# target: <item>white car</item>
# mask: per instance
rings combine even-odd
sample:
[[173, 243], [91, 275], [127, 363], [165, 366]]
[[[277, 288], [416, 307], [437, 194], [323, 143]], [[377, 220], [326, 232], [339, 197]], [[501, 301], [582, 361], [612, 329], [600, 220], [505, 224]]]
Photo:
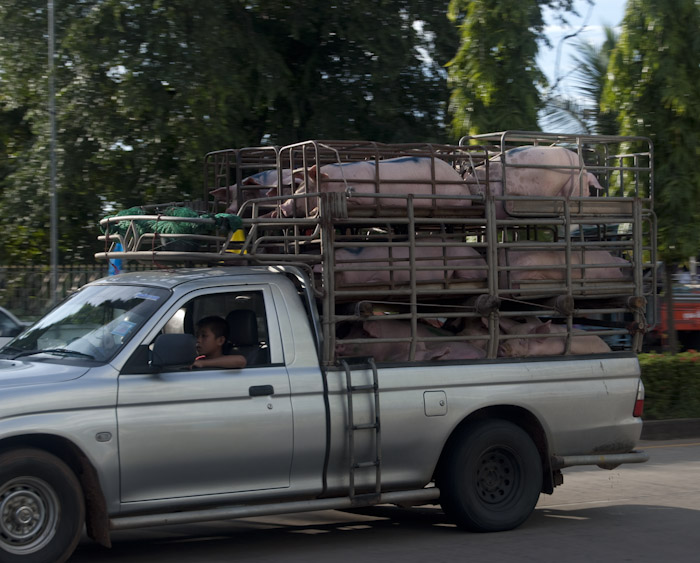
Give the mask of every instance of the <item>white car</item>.
[[0, 307], [0, 348], [8, 342], [21, 333], [30, 323], [25, 322], [20, 320], [9, 311], [2, 307]]

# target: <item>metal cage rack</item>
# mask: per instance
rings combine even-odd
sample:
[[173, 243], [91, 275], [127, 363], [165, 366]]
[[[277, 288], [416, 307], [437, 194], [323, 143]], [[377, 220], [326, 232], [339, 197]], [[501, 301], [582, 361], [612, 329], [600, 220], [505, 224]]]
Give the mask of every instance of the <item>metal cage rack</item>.
[[[570, 353], [576, 329], [605, 339], [613, 350], [639, 350], [648, 325], [647, 312], [656, 306], [656, 224], [653, 208], [653, 149], [648, 139], [632, 137], [580, 136], [525, 132], [503, 132], [462, 139], [459, 145], [419, 144], [385, 144], [356, 141], [308, 141], [283, 147], [258, 147], [219, 151], [206, 155], [201, 217], [176, 219], [209, 225], [216, 232], [177, 236], [138, 232], [136, 221], [173, 219], [158, 213], [107, 218], [102, 223], [105, 251], [98, 258], [115, 258], [114, 243], [122, 244], [122, 259], [171, 264], [295, 265], [307, 272], [323, 318], [322, 360], [327, 366], [337, 361], [336, 345], [348, 324], [402, 320], [411, 326], [410, 336], [386, 341], [408, 346], [411, 361], [422, 343], [467, 341], [484, 349], [485, 358], [497, 358], [502, 345], [512, 337], [499, 332], [500, 319], [543, 319], [566, 327], [564, 354]], [[569, 196], [519, 195], [511, 191], [509, 170], [548, 169], [541, 164], [515, 164], [509, 161], [509, 150], [532, 146], [560, 146], [579, 156], [577, 163], [555, 168], [576, 179], [582, 189]], [[481, 323], [486, 333], [418, 336], [418, 326], [427, 323], [458, 327], [471, 322]], [[241, 230], [217, 230], [214, 215], [231, 211], [243, 219]], [[603, 190], [585, 194], [583, 178], [592, 173]], [[422, 166], [423, 176], [402, 175], [403, 163]], [[474, 190], [475, 171], [486, 169], [483, 190]], [[356, 337], [350, 344], [362, 345], [374, 340]], [[370, 174], [355, 174], [352, 164]], [[495, 189], [495, 178], [500, 177], [501, 189]], [[185, 241], [197, 248], [189, 252]]]

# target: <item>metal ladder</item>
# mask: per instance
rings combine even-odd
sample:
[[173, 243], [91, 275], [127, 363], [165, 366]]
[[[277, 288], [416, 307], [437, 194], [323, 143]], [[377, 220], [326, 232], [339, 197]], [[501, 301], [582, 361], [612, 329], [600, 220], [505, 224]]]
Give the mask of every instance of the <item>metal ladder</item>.
[[[365, 385], [352, 385], [352, 372], [346, 360], [341, 360], [341, 365], [345, 371], [346, 378], [348, 409], [348, 418], [349, 470], [349, 497], [354, 500], [364, 499], [381, 495], [381, 435], [379, 389], [377, 368], [373, 358], [367, 358], [366, 363], [372, 371], [372, 383]], [[371, 391], [374, 396], [374, 421], [362, 424], [354, 424], [354, 409], [353, 396], [360, 393], [366, 394]], [[375, 455], [373, 460], [361, 461], [356, 461], [355, 446], [355, 434], [359, 431], [367, 431], [374, 432]], [[375, 467], [375, 484], [373, 492], [359, 495], [355, 493], [355, 471]]]

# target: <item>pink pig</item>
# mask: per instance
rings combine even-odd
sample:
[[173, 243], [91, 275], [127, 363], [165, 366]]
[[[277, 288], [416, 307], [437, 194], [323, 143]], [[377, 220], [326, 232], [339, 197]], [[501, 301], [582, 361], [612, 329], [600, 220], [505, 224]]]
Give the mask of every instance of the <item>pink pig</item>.
[[468, 318], [463, 320], [465, 321], [458, 335], [468, 338], [468, 343], [480, 349], [485, 352], [487, 348], [489, 334], [487, 318]]
[[[363, 344], [345, 342], [340, 338], [336, 344], [336, 354], [340, 356], [373, 356], [377, 362], [404, 362], [409, 360], [410, 342], [371, 342]], [[464, 342], [440, 342], [420, 341], [416, 343], [415, 361], [478, 359], [485, 357], [485, 353], [474, 346]], [[411, 338], [411, 327], [408, 321], [382, 319], [365, 321], [361, 327], [354, 326], [344, 340], [363, 338], [388, 339], [393, 338]], [[448, 332], [419, 323], [417, 327], [417, 338], [427, 338], [441, 336], [452, 336]]]
[[[501, 318], [498, 323], [502, 331], [508, 335], [541, 335], [536, 338], [517, 338], [504, 340], [499, 346], [498, 355], [506, 357], [521, 357], [555, 355], [562, 355], [565, 351], [565, 336], [548, 336], [554, 334], [565, 334], [567, 330], [565, 326], [553, 324], [549, 321], [543, 323], [537, 319], [530, 319], [522, 323], [506, 318]], [[591, 354], [606, 353], [611, 351], [608, 345], [599, 337], [595, 335], [586, 335], [584, 331], [573, 331], [570, 349], [570, 354]]]
[[213, 196], [215, 201], [228, 201], [230, 202], [226, 210], [227, 213], [237, 213], [246, 201], [257, 198], [270, 197], [278, 195], [279, 190], [291, 185], [301, 183], [301, 180], [294, 177], [291, 170], [283, 170], [282, 176], [281, 187], [278, 182], [279, 176], [277, 170], [271, 168], [244, 178], [241, 182], [242, 189], [236, 184], [226, 187], [222, 187], [210, 190], [209, 194]]
[[[586, 171], [578, 154], [562, 147], [550, 146], [527, 146], [508, 150], [504, 155], [506, 166], [505, 195], [503, 185], [503, 166], [500, 154], [489, 160], [488, 169], [486, 163], [479, 166], [466, 176], [472, 194], [484, 195], [486, 189], [487, 179], [492, 195], [536, 196], [552, 197], [557, 196], [569, 197], [573, 196], [584, 197], [589, 195], [589, 187], [602, 191], [603, 189], [594, 175]], [[501, 202], [497, 206], [497, 218], [503, 219], [508, 216]]]
[[[378, 198], [362, 197], [358, 194], [419, 195], [429, 195], [434, 194], [454, 196], [470, 196], [470, 191], [457, 171], [448, 163], [438, 158], [412, 157], [407, 156], [397, 158], [377, 161], [363, 161], [325, 165], [319, 170], [315, 165], [305, 173], [310, 185], [302, 185], [295, 191], [295, 195], [318, 192], [344, 192], [348, 194], [348, 207], [357, 207], [377, 205]], [[296, 216], [313, 215], [317, 209], [317, 200], [313, 198], [297, 198], [288, 200], [281, 205], [282, 216]], [[417, 197], [413, 202], [416, 207], [430, 208], [434, 206], [455, 207], [468, 207], [472, 202], [467, 198], [434, 199]], [[406, 205], [405, 198], [382, 198], [381, 206], [398, 208]], [[304, 178], [304, 173], [297, 173], [297, 178]], [[308, 201], [308, 210], [305, 209], [305, 201]]]
[[[336, 278], [341, 285], [401, 283], [410, 282], [409, 261], [409, 247], [394, 247], [390, 250], [385, 246], [338, 249], [335, 254], [336, 268]], [[415, 251], [416, 268], [416, 280], [420, 282], [429, 281], [441, 281], [448, 278], [467, 280], [484, 280], [487, 276], [486, 262], [474, 248], [465, 245], [444, 247], [438, 246], [416, 246]], [[387, 270], [390, 265], [399, 268], [407, 269]], [[356, 269], [361, 267], [370, 269]]]
[[[499, 284], [502, 289], [518, 289], [523, 280], [565, 280], [566, 255], [564, 250], [513, 250], [499, 251], [499, 267], [528, 267], [522, 270], [516, 269], [501, 271]], [[571, 251], [572, 279], [601, 280], [622, 280], [628, 277], [629, 270], [622, 267], [631, 265], [628, 261], [602, 250]], [[545, 266], [560, 266], [556, 268], [542, 268]]]

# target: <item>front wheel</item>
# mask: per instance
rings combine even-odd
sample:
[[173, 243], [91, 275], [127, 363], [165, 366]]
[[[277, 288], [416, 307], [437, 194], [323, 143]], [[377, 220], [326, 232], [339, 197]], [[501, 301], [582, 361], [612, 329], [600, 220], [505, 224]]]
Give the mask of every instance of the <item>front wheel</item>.
[[469, 530], [484, 532], [503, 531], [515, 528], [525, 521], [533, 511], [541, 492], [543, 473], [539, 452], [529, 435], [519, 427], [509, 422], [500, 420], [489, 420], [478, 422], [465, 428], [448, 453], [437, 477], [437, 484], [441, 492], [440, 503], [446, 515], [461, 527]]
[[56, 457], [41, 450], [24, 449], [6, 452], [0, 455], [0, 561], [8, 563], [60, 563], [66, 561], [78, 543], [85, 519], [85, 509], [81, 487], [74, 474], [66, 464]]

